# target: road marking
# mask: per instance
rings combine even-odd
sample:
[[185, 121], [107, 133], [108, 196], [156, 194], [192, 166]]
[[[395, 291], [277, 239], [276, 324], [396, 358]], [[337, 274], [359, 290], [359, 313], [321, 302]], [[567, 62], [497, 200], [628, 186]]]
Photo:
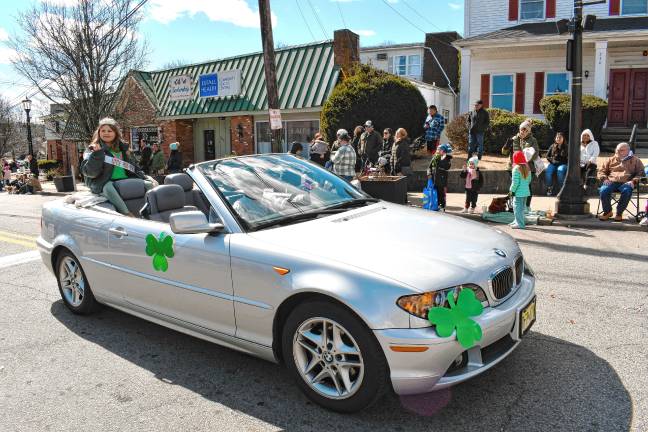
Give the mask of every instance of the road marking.
[[37, 237], [13, 232], [5, 231], [0, 230], [0, 236], [5, 236], [12, 237], [18, 239], [30, 240], [35, 241]]
[[40, 252], [36, 250], [30, 251], [11, 255], [2, 257], [0, 257], [0, 269], [1, 269], [21, 264], [23, 264], [39, 260], [40, 258]]
[[0, 231], [0, 242], [14, 244], [26, 247], [30, 249], [36, 249], [36, 237], [27, 236], [21, 234], [4, 231]]

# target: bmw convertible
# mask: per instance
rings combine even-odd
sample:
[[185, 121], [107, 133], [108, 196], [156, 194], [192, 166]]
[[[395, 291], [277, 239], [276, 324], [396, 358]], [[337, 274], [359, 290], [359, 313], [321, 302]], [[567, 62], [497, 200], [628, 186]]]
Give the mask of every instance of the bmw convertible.
[[421, 394], [454, 385], [485, 372], [513, 352], [535, 321], [535, 277], [516, 242], [505, 233], [466, 219], [376, 200], [343, 179], [313, 163], [286, 154], [267, 154], [220, 159], [191, 165], [184, 173], [167, 176], [163, 184], [147, 191], [140, 179], [119, 180], [114, 185], [135, 217], [120, 215], [102, 196], [78, 195], [44, 204], [38, 246], [44, 263], [55, 275], [63, 302], [75, 314], [90, 314], [105, 305], [187, 334], [284, 365], [306, 396], [327, 409], [351, 413], [368, 407], [389, 390], [402, 395]]

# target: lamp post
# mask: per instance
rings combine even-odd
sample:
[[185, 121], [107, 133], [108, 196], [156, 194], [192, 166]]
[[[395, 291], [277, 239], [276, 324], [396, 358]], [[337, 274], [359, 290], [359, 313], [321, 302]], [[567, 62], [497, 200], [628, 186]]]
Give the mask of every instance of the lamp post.
[[28, 152], [34, 159], [33, 148], [32, 137], [30, 121], [30, 113], [32, 101], [27, 98], [21, 102], [22, 106], [26, 113], [27, 125], [27, 132], [28, 148]]

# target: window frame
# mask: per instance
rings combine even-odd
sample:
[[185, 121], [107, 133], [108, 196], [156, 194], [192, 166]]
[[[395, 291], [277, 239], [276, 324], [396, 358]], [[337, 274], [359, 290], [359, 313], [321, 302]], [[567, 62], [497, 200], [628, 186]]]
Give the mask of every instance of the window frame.
[[646, 1], [646, 7], [644, 12], [636, 13], [624, 13], [623, 11], [624, 5], [626, 2], [626, 0], [621, 0], [621, 2], [619, 12], [619, 16], [644, 16], [648, 14], [648, 0], [643, 0]]
[[[402, 77], [421, 78], [422, 75], [423, 61], [421, 54], [397, 54], [399, 55], [394, 55], [388, 58], [388, 65], [389, 73]], [[419, 68], [419, 74], [411, 74], [410, 71], [411, 66], [415, 64], [410, 62], [410, 58], [415, 56], [419, 58], [418, 64], [416, 64]], [[401, 66], [395, 59], [405, 58], [405, 74], [399, 74], [396, 69]]]
[[[546, 4], [547, 0], [518, 0], [518, 8], [519, 20], [517, 21], [524, 22], [544, 21], [547, 19], [546, 14], [546, 8], [547, 8]], [[529, 2], [533, 2], [542, 1], [543, 6], [542, 7], [542, 16], [538, 18], [523, 18], [523, 1]]]
[[497, 74], [491, 74], [490, 90], [490, 108], [496, 108], [505, 110], [507, 109], [503, 108], [495, 107], [493, 103], [493, 96], [504, 96], [509, 95], [509, 93], [495, 93], [494, 89], [494, 85], [495, 77], [499, 77], [504, 76], [511, 77], [512, 83], [512, 89], [510, 95], [511, 97], [511, 108], [510, 112], [514, 112], [515, 108], [515, 102], [516, 86], [515, 73], [501, 73]]
[[[543, 95], [548, 96], [560, 94], [571, 94], [571, 86], [572, 78], [570, 72], [553, 71], [555, 72], [545, 72], [544, 87]], [[548, 81], [549, 75], [558, 75], [558, 74], [567, 76], [567, 91], [560, 93], [548, 93]]]
[[[299, 122], [303, 121], [314, 122], [318, 122], [319, 124], [318, 131], [321, 126], [321, 121], [317, 118], [307, 118], [303, 119], [296, 119], [282, 120], [282, 144], [283, 152], [287, 152], [289, 150], [288, 145], [288, 126], [287, 128], [289, 122]], [[265, 123], [269, 125], [270, 121], [269, 120], [254, 120], [254, 129], [255, 151], [260, 154], [258, 134], [259, 132], [259, 123]], [[304, 154], [309, 154], [308, 149], [304, 149]], [[273, 153], [271, 148], [269, 153]]]

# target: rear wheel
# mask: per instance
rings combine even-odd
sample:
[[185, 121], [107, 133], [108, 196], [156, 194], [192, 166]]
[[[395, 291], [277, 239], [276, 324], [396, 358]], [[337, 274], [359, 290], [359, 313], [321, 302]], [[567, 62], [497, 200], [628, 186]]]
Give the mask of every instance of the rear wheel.
[[355, 412], [363, 409], [374, 403], [383, 395], [387, 386], [388, 372], [385, 358], [380, 346], [371, 332], [355, 315], [337, 304], [325, 302], [310, 302], [298, 306], [287, 318], [283, 331], [282, 340], [283, 358], [297, 384], [307, 397], [325, 408], [340, 412]]
[[94, 297], [82, 268], [77, 259], [71, 252], [65, 250], [60, 253], [57, 259], [56, 270], [59, 291], [65, 304], [73, 313], [85, 315], [90, 314], [98, 310], [100, 306]]

